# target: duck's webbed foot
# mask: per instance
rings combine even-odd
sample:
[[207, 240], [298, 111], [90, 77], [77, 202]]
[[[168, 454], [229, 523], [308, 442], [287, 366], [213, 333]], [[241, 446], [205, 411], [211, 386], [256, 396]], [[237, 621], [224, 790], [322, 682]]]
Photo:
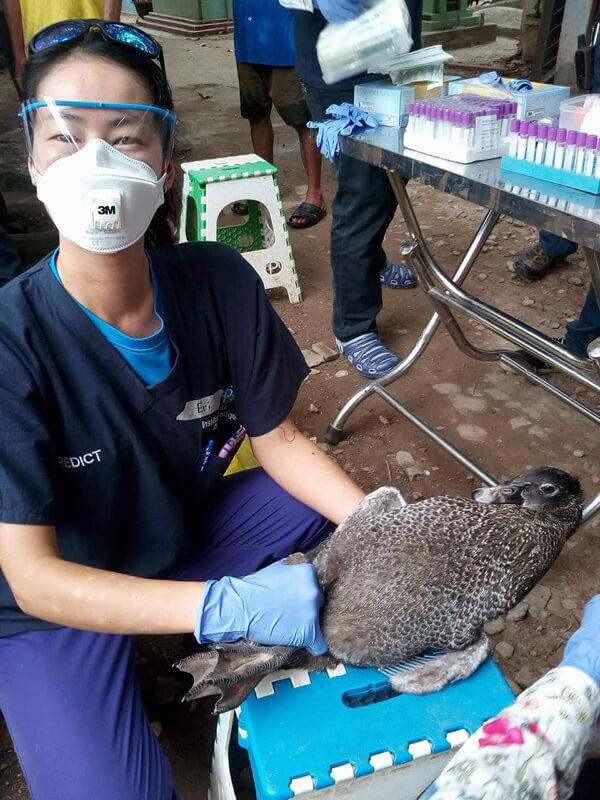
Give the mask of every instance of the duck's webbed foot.
[[340, 661], [329, 653], [317, 656], [311, 655], [306, 649], [298, 649], [292, 655], [285, 664], [285, 669], [302, 669], [313, 672], [320, 672], [337, 667]]
[[449, 652], [427, 663], [412, 670], [394, 675], [390, 679], [390, 683], [393, 689], [399, 693], [418, 694], [424, 694], [438, 691], [451, 682], [465, 678], [472, 674], [486, 658], [489, 648], [489, 641], [485, 634], [481, 633], [475, 643], [462, 650]]
[[174, 665], [177, 669], [191, 674], [194, 681], [192, 686], [182, 699], [185, 701], [213, 695], [218, 696], [213, 713], [219, 713], [233, 709], [240, 705], [265, 675], [283, 667], [295, 648], [282, 646], [272, 647], [264, 646], [243, 640], [232, 644], [223, 644], [211, 646], [208, 650], [186, 657]]

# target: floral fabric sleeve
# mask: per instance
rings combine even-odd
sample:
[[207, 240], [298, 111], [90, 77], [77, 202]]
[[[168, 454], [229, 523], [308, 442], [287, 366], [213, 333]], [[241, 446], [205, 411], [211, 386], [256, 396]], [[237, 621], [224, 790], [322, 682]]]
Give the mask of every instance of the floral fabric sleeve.
[[585, 749], [597, 730], [600, 707], [600, 690], [595, 682], [580, 670], [570, 667], [560, 667], [552, 670], [519, 696], [514, 703], [480, 728], [460, 749], [425, 795], [425, 800], [564, 800], [570, 797], [584, 757]]

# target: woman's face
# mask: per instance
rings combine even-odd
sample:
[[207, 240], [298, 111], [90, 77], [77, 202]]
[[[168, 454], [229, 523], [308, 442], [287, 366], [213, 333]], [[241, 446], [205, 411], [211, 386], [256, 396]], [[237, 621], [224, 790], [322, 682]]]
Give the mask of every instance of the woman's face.
[[[124, 154], [148, 164], [159, 177], [165, 169], [164, 141], [160, 125], [155, 114], [135, 109], [91, 109], [63, 105], [37, 108], [31, 118], [32, 139], [30, 162], [42, 175], [55, 160], [72, 154], [94, 139], [102, 139]], [[38, 86], [37, 100], [49, 97], [56, 101], [99, 102], [127, 104], [154, 104], [150, 89], [135, 72], [105, 58], [81, 52], [75, 52], [53, 66]]]

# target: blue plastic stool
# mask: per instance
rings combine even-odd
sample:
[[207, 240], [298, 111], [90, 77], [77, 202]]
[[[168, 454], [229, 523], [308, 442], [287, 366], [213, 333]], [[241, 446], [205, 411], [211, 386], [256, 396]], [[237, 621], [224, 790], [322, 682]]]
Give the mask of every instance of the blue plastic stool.
[[[367, 798], [371, 800], [416, 800], [441, 772], [455, 750], [484, 722], [513, 701], [514, 695], [494, 661], [490, 657], [471, 677], [448, 686], [440, 692], [419, 696], [404, 694], [391, 697], [386, 675], [375, 669], [360, 669], [342, 665], [325, 673], [310, 673], [301, 670], [281, 671], [264, 678], [239, 709], [239, 743], [248, 750], [258, 800], [281, 800], [299, 795], [316, 800], [337, 797]], [[235, 711], [219, 716], [209, 794], [210, 800], [234, 800], [235, 795], [229, 771], [228, 748]]]

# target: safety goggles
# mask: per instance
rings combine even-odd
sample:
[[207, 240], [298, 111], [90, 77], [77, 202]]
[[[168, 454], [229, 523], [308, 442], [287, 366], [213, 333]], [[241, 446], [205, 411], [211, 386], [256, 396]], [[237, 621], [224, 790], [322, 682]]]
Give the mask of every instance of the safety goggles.
[[153, 37], [136, 27], [126, 24], [96, 19], [71, 19], [54, 23], [38, 32], [29, 42], [28, 51], [32, 54], [67, 41], [73, 41], [84, 37], [90, 29], [98, 29], [105, 39], [133, 48], [153, 58], [157, 59], [162, 69], [166, 74], [162, 47]]
[[154, 165], [164, 167], [172, 154], [175, 129], [177, 124], [175, 115], [169, 110], [154, 105], [56, 100], [51, 97], [24, 103], [20, 115], [23, 121], [27, 150], [38, 170], [43, 171], [56, 160], [73, 154], [95, 139], [102, 139], [119, 151], [132, 158]]

